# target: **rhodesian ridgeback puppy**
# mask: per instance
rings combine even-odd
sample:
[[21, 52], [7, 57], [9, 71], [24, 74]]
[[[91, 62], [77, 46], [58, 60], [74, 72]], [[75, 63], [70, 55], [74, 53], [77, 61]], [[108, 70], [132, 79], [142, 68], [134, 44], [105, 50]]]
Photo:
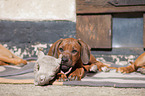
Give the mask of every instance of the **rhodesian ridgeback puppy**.
[[129, 73], [137, 71], [138, 68], [145, 68], [145, 52], [139, 56], [135, 61], [133, 64], [133, 62], [129, 62], [132, 64], [126, 67], [121, 67], [116, 70], [119, 71], [123, 73]]
[[22, 63], [25, 64], [27, 64], [27, 61], [22, 59], [19, 57], [11, 53], [8, 49], [4, 47], [0, 44], [0, 65], [8, 65], [10, 63], [16, 65], [18, 65]]
[[62, 80], [64, 81], [69, 79], [70, 80], [81, 80], [81, 79], [84, 75], [85, 71], [91, 71], [95, 72], [98, 68], [99, 71], [101, 71], [101, 67], [108, 66], [98, 61], [96, 61], [96, 58], [90, 53], [90, 49], [88, 45], [81, 40], [79, 40], [72, 38], [67, 38], [65, 39], [61, 39], [55, 42], [51, 47], [48, 53], [48, 55], [54, 56], [54, 57], [58, 58], [60, 54], [62, 54], [62, 58], [60, 70], [61, 70], [59, 74], [58, 72], [59, 77], [59, 81], [60, 79], [64, 79]]

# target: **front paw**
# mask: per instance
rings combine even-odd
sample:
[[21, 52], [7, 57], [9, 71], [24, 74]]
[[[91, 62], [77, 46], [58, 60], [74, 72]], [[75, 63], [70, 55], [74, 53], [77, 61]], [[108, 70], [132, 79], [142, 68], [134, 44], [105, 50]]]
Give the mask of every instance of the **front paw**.
[[80, 81], [82, 77], [83, 77], [85, 72], [84, 69], [85, 68], [77, 68], [75, 71], [70, 74], [68, 78], [69, 78], [69, 81], [73, 81], [74, 80]]
[[22, 59], [23, 60], [21, 60], [23, 64], [27, 64], [27, 61]]
[[58, 73], [57, 75], [58, 77], [57, 81], [61, 82], [64, 81], [68, 81], [68, 79], [66, 75], [67, 74], [62, 73]]
[[117, 69], [117, 72], [126, 73], [130, 73], [128, 68], [124, 67], [121, 67]]
[[93, 65], [90, 69], [89, 71], [95, 73], [97, 72], [97, 65]]

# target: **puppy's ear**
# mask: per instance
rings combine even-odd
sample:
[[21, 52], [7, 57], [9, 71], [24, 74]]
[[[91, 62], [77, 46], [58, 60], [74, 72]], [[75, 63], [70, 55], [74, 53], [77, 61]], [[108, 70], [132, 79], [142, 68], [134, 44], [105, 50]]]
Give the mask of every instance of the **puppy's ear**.
[[48, 55], [53, 56], [57, 58], [58, 58], [58, 54], [57, 51], [58, 53], [58, 48], [61, 43], [63, 40], [64, 39], [61, 39], [57, 41], [50, 47], [49, 53], [48, 51]]
[[81, 59], [84, 64], [85, 64], [89, 63], [90, 57], [90, 47], [85, 43], [81, 40], [79, 38], [78, 42], [81, 46]]

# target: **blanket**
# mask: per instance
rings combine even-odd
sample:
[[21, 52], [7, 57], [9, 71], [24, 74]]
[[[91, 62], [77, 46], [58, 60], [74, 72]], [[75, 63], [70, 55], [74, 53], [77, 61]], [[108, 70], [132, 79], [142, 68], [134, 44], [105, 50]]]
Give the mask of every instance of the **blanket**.
[[[117, 73], [116, 70], [111, 70], [108, 72], [104, 72], [90, 73], [86, 73], [84, 79], [83, 77], [81, 81], [74, 81], [56, 82], [52, 83], [55, 85], [63, 85], [80, 86], [86, 86], [105, 87], [117, 87], [134, 88], [145, 88], [145, 75], [142, 74], [138, 72], [135, 72], [127, 74]], [[14, 66], [6, 65], [8, 66], [0, 66], [0, 83], [10, 83], [27, 84], [33, 84], [34, 79], [34, 75], [33, 71], [35, 63], [31, 62], [28, 63], [28, 64], [22, 67]]]

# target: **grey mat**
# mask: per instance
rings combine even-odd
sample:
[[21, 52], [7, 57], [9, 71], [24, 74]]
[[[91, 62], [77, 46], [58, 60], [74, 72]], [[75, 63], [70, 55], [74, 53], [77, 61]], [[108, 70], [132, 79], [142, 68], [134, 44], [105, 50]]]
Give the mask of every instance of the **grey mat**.
[[91, 74], [89, 74], [86, 76], [80, 81], [70, 81], [64, 82], [64, 85], [73, 85], [86, 86], [90, 86], [103, 87], [101, 86], [108, 87], [120, 87], [131, 88], [129, 87], [138, 88], [145, 88], [145, 75], [141, 74], [137, 72], [130, 73], [128, 74], [116, 73], [116, 71], [114, 70], [109, 71], [111, 72], [100, 72], [93, 75]]
[[[108, 87], [120, 87], [131, 88], [129, 87], [138, 88], [145, 88], [145, 75], [142, 74], [138, 72], [129, 73], [129, 74], [116, 73], [116, 71], [114, 70], [109, 71], [111, 72], [105, 72], [91, 73], [87, 73], [84, 78], [83, 77], [81, 81], [67, 81], [62, 83], [62, 85], [81, 86], [90, 86], [103, 87], [101, 86]], [[0, 66], [0, 83], [7, 83], [6, 80], [7, 78], [8, 83], [18, 83], [16, 82], [23, 83], [33, 83], [34, 75], [33, 71], [34, 65], [35, 64], [31, 62], [26, 65], [22, 67], [10, 66]], [[19, 81], [22, 80], [21, 82]]]
[[20, 78], [21, 79], [25, 78], [26, 79], [30, 79], [34, 78], [33, 70], [34, 68], [35, 63], [31, 62], [26, 65], [22, 67], [15, 66], [9, 65], [4, 66], [0, 66], [0, 78], [4, 78], [15, 79]]

